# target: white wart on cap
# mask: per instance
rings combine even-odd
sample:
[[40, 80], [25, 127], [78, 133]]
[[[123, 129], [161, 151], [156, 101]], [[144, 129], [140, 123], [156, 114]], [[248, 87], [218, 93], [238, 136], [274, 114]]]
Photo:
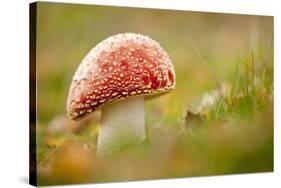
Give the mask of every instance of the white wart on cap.
[[157, 42], [146, 36], [132, 33], [124, 33], [112, 36], [99, 43], [99, 44], [90, 51], [82, 61], [75, 73], [71, 84], [67, 102], [67, 106], [68, 116], [72, 119], [76, 120], [95, 110], [105, 104], [111, 102], [134, 96], [149, 95], [153, 95], [168, 92], [174, 89], [175, 85], [175, 74], [173, 66], [167, 54]]

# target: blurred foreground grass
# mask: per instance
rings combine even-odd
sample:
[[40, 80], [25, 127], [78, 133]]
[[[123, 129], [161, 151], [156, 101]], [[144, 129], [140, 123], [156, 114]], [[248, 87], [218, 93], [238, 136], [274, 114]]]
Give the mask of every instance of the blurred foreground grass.
[[[272, 38], [273, 19], [269, 17], [262, 17], [242, 15], [202, 13], [198, 12], [181, 12], [157, 10], [60, 4], [39, 3], [38, 12], [37, 68], [38, 74], [38, 102], [37, 147], [38, 185], [66, 184], [134, 180], [184, 177], [273, 171], [273, 55]], [[72, 75], [81, 60], [91, 48], [106, 37], [121, 32], [135, 32], [149, 35], [160, 43], [172, 59], [176, 73], [176, 89], [171, 93], [150, 101], [146, 101], [145, 107], [146, 115], [146, 141], [140, 145], [129, 143], [124, 146], [118, 155], [106, 160], [97, 160], [95, 155], [97, 138], [99, 130], [100, 112], [95, 113], [82, 121], [76, 122], [66, 119], [65, 104]]]
[[[250, 63], [246, 61], [237, 62], [244, 67], [236, 71], [234, 82], [228, 82], [228, 89], [218, 89], [207, 93], [187, 111], [185, 116], [177, 120], [160, 119], [154, 124], [147, 124], [147, 140], [142, 144], [126, 143], [119, 153], [108, 159], [98, 160], [95, 154], [99, 123], [97, 114], [91, 119], [92, 123], [75, 134], [55, 130], [41, 133], [41, 144], [39, 144], [39, 158], [38, 171], [40, 184], [86, 183], [91, 182], [119, 181], [164, 178], [229, 174], [273, 171], [273, 85], [272, 70], [267, 65], [256, 71], [251, 71], [255, 62], [252, 58]], [[58, 125], [67, 125], [67, 119]], [[190, 110], [197, 108], [201, 109], [195, 113]], [[201, 102], [206, 101], [206, 95], [209, 100], [209, 104]], [[74, 132], [71, 128], [68, 132]]]

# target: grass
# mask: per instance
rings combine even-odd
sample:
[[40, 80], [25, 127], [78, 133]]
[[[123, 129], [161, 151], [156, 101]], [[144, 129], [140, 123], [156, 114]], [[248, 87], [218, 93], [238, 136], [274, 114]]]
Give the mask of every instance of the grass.
[[[253, 57], [238, 60], [235, 71], [228, 84], [228, 90], [217, 90], [222, 93], [216, 96], [216, 102], [205, 108], [197, 114], [191, 114], [183, 121], [178, 121], [169, 118], [158, 121], [157, 125], [149, 124], [147, 128], [147, 138], [145, 142], [137, 145], [131, 142], [127, 143], [119, 152], [105, 162], [95, 159], [96, 141], [98, 134], [98, 124], [89, 126], [77, 134], [67, 134], [45, 135], [45, 139], [41, 139], [38, 148], [45, 148], [44, 152], [39, 152], [39, 179], [41, 184], [79, 183], [88, 182], [121, 181], [135, 179], [146, 179], [212, 175], [269, 171], [273, 171], [273, 82], [271, 66], [264, 66], [259, 70]], [[81, 161], [82, 157], [86, 161]]]

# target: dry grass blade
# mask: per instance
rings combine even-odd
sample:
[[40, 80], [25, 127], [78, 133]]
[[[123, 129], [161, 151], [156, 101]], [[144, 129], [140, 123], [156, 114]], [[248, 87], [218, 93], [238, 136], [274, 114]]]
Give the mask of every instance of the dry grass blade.
[[60, 148], [66, 143], [67, 139], [66, 138], [62, 141], [61, 142], [60, 144], [59, 144], [51, 151], [38, 163], [38, 167], [42, 166], [42, 164], [46, 161], [57, 151], [58, 151], [59, 147]]
[[200, 59], [202, 63], [209, 73], [213, 79], [219, 92], [221, 98], [226, 102], [226, 100], [224, 96], [221, 88], [221, 84], [219, 80], [216, 76], [214, 72], [211, 69], [207, 63], [207, 62], [204, 58], [195, 44], [192, 38], [190, 38], [190, 39], [192, 46], [196, 52], [196, 53]]

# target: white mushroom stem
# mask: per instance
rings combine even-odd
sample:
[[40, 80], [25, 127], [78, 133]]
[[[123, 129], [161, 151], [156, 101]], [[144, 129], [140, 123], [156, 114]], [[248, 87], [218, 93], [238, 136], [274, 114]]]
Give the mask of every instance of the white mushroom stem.
[[140, 143], [144, 141], [145, 137], [144, 99], [145, 97], [141, 96], [139, 97], [134, 97], [112, 103], [105, 106], [102, 110], [102, 114], [101, 127], [98, 139], [97, 148], [97, 153], [98, 157], [110, 155], [118, 151], [120, 147], [125, 144], [136, 143]]

